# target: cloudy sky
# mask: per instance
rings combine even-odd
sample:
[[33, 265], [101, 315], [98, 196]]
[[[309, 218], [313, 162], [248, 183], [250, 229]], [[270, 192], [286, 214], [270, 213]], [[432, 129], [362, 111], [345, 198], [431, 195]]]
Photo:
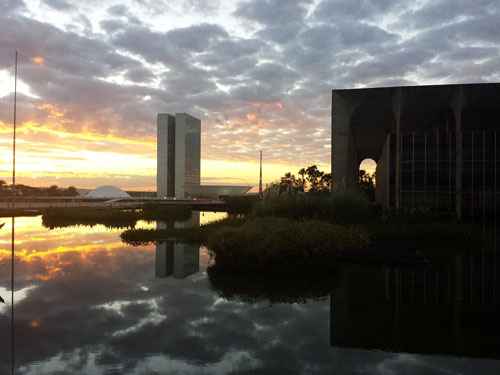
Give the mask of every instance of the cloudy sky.
[[329, 169], [331, 89], [407, 84], [428, 84], [500, 81], [500, 2], [496, 0], [244, 0], [98, 0], [1, 0], [0, 5], [0, 178], [8, 178], [11, 160], [13, 65], [15, 49], [20, 51], [18, 174], [21, 182], [43, 185], [52, 184], [88, 187], [108, 183], [135, 189], [153, 189], [156, 164], [155, 121], [157, 112], [189, 112], [202, 119], [202, 181], [206, 183], [256, 183], [258, 150], [263, 149], [266, 162], [265, 175], [267, 182], [284, 173], [314, 163]]

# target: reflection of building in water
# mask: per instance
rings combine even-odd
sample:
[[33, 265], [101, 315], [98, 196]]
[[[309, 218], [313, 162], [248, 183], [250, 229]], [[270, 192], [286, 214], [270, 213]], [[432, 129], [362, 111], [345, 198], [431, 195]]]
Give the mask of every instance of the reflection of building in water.
[[[199, 270], [199, 250], [200, 246], [196, 244], [184, 243], [174, 240], [167, 240], [156, 245], [155, 270], [156, 277], [161, 278], [172, 276], [176, 278], [184, 278], [198, 272]], [[199, 226], [199, 213], [194, 213], [190, 220], [182, 222], [176, 222], [172, 225], [176, 228], [187, 228]], [[162, 222], [157, 222], [157, 229], [167, 229], [169, 224]]]
[[413, 269], [394, 267], [353, 267], [343, 273], [338, 289], [331, 296], [331, 307], [330, 338], [332, 346], [382, 350], [402, 352], [463, 355], [467, 356], [500, 358], [500, 324], [497, 316], [500, 306], [498, 293], [499, 275], [499, 255], [490, 253], [479, 256], [458, 256], [449, 264], [418, 269]]

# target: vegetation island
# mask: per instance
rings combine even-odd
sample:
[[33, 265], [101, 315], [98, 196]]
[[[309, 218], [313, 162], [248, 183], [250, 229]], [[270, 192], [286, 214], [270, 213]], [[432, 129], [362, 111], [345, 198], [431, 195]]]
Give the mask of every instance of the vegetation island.
[[[114, 228], [126, 229], [121, 235], [122, 241], [136, 246], [170, 240], [199, 243], [207, 247], [215, 260], [209, 272], [222, 280], [225, 273], [272, 275], [300, 273], [321, 274], [330, 274], [338, 262], [418, 264], [445, 259], [454, 255], [484, 247], [489, 238], [484, 235], [484, 228], [476, 224], [459, 222], [452, 217], [445, 217], [434, 212], [424, 210], [408, 212], [400, 211], [385, 211], [374, 202], [375, 176], [360, 170], [358, 187], [350, 190], [332, 190], [331, 174], [322, 172], [315, 165], [299, 170], [297, 174], [287, 173], [278, 182], [268, 185], [262, 195], [248, 195], [225, 198], [228, 215], [225, 219], [197, 227], [185, 228], [176, 228], [173, 222], [188, 220], [191, 216], [191, 209], [187, 207], [159, 207], [152, 203], [140, 209], [99, 208], [55, 209], [43, 210], [42, 224], [51, 229], [64, 226], [101, 224]], [[36, 193], [43, 196], [72, 196], [76, 188], [61, 189], [55, 186], [44, 189], [40, 188]], [[145, 229], [135, 228], [138, 220], [172, 223], [155, 229]], [[9, 190], [5, 183], [0, 188], [4, 192]]]

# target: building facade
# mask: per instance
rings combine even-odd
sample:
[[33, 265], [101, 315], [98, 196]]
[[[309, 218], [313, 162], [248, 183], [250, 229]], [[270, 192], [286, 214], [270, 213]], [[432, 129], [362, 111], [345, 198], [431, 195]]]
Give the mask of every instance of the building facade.
[[198, 193], [200, 184], [201, 135], [201, 121], [185, 113], [178, 113], [174, 116], [166, 113], [159, 113], [157, 120], [157, 196], [162, 198], [165, 197], [174, 197], [180, 199], [190, 198]]
[[334, 90], [332, 94], [332, 175], [337, 188], [344, 188], [357, 183], [360, 162], [368, 157], [377, 161], [376, 180], [376, 198], [381, 205], [388, 208], [427, 208], [440, 211], [455, 212], [458, 217], [488, 215], [496, 216], [500, 209], [500, 158], [498, 134], [500, 130], [498, 119], [500, 115], [500, 84], [464, 84], [453, 85], [375, 88], [369, 89]]

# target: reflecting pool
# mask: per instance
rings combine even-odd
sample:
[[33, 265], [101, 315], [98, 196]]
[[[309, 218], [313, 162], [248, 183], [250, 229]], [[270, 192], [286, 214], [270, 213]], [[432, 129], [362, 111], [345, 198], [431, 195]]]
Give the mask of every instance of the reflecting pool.
[[[443, 263], [414, 267], [391, 265], [339, 265], [337, 272], [329, 277], [305, 278], [298, 274], [292, 279], [263, 279], [257, 275], [251, 278], [217, 273], [210, 269], [212, 260], [207, 248], [172, 240], [153, 245], [135, 247], [123, 243], [119, 236], [123, 230], [96, 225], [92, 227], [77, 226], [49, 230], [42, 225], [41, 217], [21, 217], [15, 219], [15, 362], [17, 374], [354, 374], [500, 374], [499, 280], [497, 273], [499, 263], [496, 253], [486, 252], [459, 256]], [[8, 303], [0, 306], [0, 327], [3, 339], [0, 343], [0, 374], [9, 373], [11, 364], [10, 313], [11, 219], [0, 219], [6, 225], [0, 230], [0, 294]], [[196, 213], [189, 221], [174, 223], [138, 223], [139, 228], [202, 225], [221, 218], [223, 214]]]

